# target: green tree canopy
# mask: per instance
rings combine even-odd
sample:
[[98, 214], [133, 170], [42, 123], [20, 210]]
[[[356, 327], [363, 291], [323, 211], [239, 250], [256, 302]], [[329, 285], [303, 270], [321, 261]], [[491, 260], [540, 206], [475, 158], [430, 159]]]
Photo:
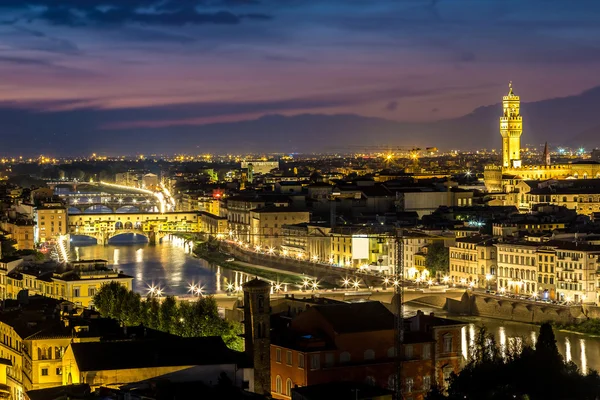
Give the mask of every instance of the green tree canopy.
[[434, 275], [438, 272], [447, 272], [449, 269], [449, 249], [445, 246], [443, 241], [435, 241], [427, 246], [426, 262], [426, 266], [429, 270], [431, 275]]
[[103, 317], [107, 317], [115, 319], [125, 326], [135, 326], [142, 324], [147, 327], [183, 337], [221, 336], [228, 347], [239, 351], [243, 350], [243, 340], [238, 336], [241, 332], [241, 324], [225, 321], [219, 317], [217, 304], [213, 296], [204, 296], [193, 302], [182, 301], [178, 303], [174, 297], [168, 296], [160, 300], [155, 297], [149, 297], [143, 300], [140, 295], [127, 289], [115, 281], [102, 286], [94, 297], [94, 305]]

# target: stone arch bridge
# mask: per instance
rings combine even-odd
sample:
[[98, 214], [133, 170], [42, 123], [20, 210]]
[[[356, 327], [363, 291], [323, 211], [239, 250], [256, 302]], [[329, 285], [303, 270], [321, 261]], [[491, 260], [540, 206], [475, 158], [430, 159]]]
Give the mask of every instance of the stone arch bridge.
[[140, 234], [146, 236], [151, 244], [156, 244], [166, 235], [178, 233], [199, 233], [201, 228], [197, 213], [187, 212], [173, 212], [169, 213], [90, 213], [69, 215], [68, 219], [69, 233], [73, 235], [78, 235], [94, 237], [99, 244], [107, 245], [110, 238], [124, 234]]

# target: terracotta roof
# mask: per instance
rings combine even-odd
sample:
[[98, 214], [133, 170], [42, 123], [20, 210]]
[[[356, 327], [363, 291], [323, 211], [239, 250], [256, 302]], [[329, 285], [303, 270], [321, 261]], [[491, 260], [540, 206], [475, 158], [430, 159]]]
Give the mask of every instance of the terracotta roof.
[[394, 315], [383, 305], [379, 302], [364, 302], [362, 303], [349, 303], [315, 306], [311, 308], [320, 313], [332, 326], [335, 332], [339, 334], [347, 333], [366, 332], [386, 330], [394, 329]]

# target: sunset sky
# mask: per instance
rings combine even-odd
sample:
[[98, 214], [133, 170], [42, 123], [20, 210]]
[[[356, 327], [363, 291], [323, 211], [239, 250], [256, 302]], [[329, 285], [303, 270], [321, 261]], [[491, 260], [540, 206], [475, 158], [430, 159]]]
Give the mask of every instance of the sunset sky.
[[[353, 113], [402, 121], [428, 121], [464, 115], [479, 106], [498, 102], [510, 79], [525, 102], [575, 94], [600, 84], [600, 1], [587, 0], [199, 0], [0, 0], [0, 116], [15, 109], [43, 118], [63, 118], [67, 128], [72, 117], [83, 119], [76, 124], [99, 130], [166, 127], [252, 119], [266, 114]], [[40, 130], [35, 118], [29, 119], [33, 135]], [[10, 134], [11, 128], [4, 126], [0, 135]]]

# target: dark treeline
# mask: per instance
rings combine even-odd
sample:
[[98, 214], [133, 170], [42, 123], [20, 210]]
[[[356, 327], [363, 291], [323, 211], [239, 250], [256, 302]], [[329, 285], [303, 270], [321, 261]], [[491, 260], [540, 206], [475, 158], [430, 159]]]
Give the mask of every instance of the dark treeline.
[[184, 337], [221, 336], [228, 347], [239, 351], [243, 350], [243, 340], [237, 335], [241, 333], [241, 325], [226, 321], [219, 317], [216, 302], [212, 296], [204, 296], [195, 301], [190, 302], [184, 301], [177, 303], [174, 297], [168, 296], [160, 300], [155, 297], [150, 297], [143, 299], [139, 294], [129, 290], [117, 282], [112, 282], [102, 286], [94, 297], [94, 305], [103, 317], [116, 319], [126, 326], [137, 326], [141, 324], [150, 328]]
[[508, 348], [505, 355], [500, 351], [493, 335], [481, 328], [470, 351], [470, 361], [460, 373], [451, 377], [447, 397], [435, 389], [427, 396], [426, 400], [456, 400], [460, 399], [513, 400], [600, 400], [600, 377], [596, 371], [590, 371], [584, 376], [573, 362], [565, 363], [557, 348], [554, 333], [550, 324], [542, 324], [535, 348], [526, 344], [522, 349]]

